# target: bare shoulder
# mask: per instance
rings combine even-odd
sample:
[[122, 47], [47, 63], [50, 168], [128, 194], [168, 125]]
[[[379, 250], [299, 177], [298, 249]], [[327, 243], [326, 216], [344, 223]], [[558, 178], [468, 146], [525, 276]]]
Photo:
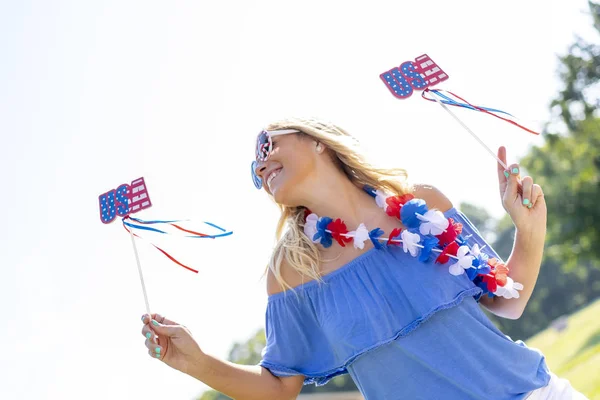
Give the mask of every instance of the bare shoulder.
[[271, 268], [268, 268], [267, 273], [267, 295], [271, 295], [282, 292], [283, 291], [283, 287], [281, 285], [277, 280], [274, 273]]
[[[279, 281], [276, 278], [274, 271], [270, 268], [268, 268], [267, 277], [267, 294], [272, 295], [278, 293], [283, 292], [285, 289]], [[290, 286], [294, 287], [294, 272], [284, 257], [281, 262], [280, 271], [282, 277]]]
[[429, 208], [435, 208], [443, 212], [444, 212], [452, 208], [453, 206], [452, 202], [440, 191], [435, 187], [431, 185], [421, 184], [415, 184], [414, 187], [414, 194], [416, 198], [420, 198], [424, 200], [427, 204]]

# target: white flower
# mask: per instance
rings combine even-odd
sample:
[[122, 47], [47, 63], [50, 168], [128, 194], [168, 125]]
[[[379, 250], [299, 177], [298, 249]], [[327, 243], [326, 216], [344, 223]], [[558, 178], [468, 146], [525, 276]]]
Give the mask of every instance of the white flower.
[[426, 235], [430, 234], [434, 236], [440, 235], [448, 228], [449, 224], [448, 220], [441, 211], [437, 210], [428, 210], [424, 215], [416, 214], [417, 218], [422, 221], [424, 221], [420, 226], [420, 232], [422, 235]]
[[358, 227], [356, 231], [355, 231], [348, 232], [348, 235], [355, 237], [354, 238], [353, 242], [354, 248], [361, 249], [365, 248], [364, 247], [364, 242], [369, 239], [369, 232], [365, 225], [362, 222]]
[[420, 235], [416, 234], [417, 233], [412, 233], [406, 230], [401, 231], [402, 246], [405, 253], [408, 252], [414, 257], [418, 254], [419, 250], [419, 246], [417, 246], [421, 239]]
[[455, 276], [458, 276], [464, 273], [464, 270], [457, 262], [451, 265], [450, 264], [449, 271], [450, 273]]
[[317, 214], [313, 213], [312, 213], [307, 216], [306, 221], [304, 227], [304, 232], [313, 242], [314, 243], [318, 243], [320, 242], [320, 238], [315, 241], [316, 240], [312, 240], [317, 232], [317, 223], [319, 218]]
[[387, 206], [386, 200], [388, 196], [383, 192], [379, 190], [376, 190], [376, 198], [375, 198], [377, 206], [381, 208], [385, 211]]
[[496, 292], [495, 290], [494, 295], [502, 297], [509, 299], [514, 298], [519, 298], [521, 294], [517, 291], [523, 289], [523, 285], [515, 281], [511, 278], [507, 276], [507, 281], [504, 287], [498, 286]]
[[466, 246], [460, 246], [457, 252], [457, 258], [458, 258], [457, 262], [451, 265], [448, 271], [453, 275], [457, 276], [463, 274], [465, 270], [469, 268], [473, 268], [472, 264], [474, 257], [469, 254], [469, 248]]

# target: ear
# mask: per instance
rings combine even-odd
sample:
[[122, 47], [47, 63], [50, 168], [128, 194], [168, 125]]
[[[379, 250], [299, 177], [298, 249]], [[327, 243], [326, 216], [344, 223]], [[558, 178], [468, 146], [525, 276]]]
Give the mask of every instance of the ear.
[[318, 154], [322, 154], [324, 150], [325, 146], [323, 145], [319, 142], [315, 141], [315, 150], [317, 153]]

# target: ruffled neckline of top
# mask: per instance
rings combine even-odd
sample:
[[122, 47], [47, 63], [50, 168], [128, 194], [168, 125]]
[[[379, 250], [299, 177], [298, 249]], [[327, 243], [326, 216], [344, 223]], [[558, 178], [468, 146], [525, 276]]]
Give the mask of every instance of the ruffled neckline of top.
[[[315, 280], [311, 280], [300, 284], [290, 289], [269, 295], [268, 296], [268, 302], [273, 302], [281, 299], [285, 299], [290, 296], [295, 297], [293, 292], [304, 291], [313, 288], [322, 283], [328, 282], [337, 276], [352, 269], [353, 266], [362, 261], [371, 257], [381, 252], [391, 251], [386, 247], [379, 249], [373, 247], [359, 255], [353, 259], [334, 270], [321, 276], [321, 282]], [[458, 212], [456, 208], [453, 207], [443, 213], [446, 218], [452, 217]]]

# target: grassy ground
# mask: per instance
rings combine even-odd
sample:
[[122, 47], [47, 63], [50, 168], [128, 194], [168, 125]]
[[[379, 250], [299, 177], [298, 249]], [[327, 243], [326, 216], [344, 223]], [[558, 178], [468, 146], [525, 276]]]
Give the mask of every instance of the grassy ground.
[[583, 393], [591, 400], [600, 400], [600, 299], [568, 317], [568, 327], [560, 333], [550, 328], [539, 333], [526, 341], [527, 346], [540, 349], [546, 357], [547, 363], [552, 371], [559, 377], [568, 379], [574, 388]]

